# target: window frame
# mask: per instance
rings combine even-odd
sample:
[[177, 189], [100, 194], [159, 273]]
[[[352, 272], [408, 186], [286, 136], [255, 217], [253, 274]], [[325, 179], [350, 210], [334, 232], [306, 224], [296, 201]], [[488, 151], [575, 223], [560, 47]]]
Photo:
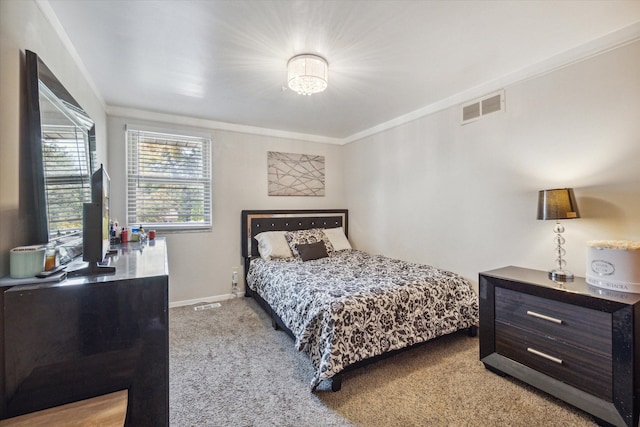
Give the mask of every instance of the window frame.
[[[125, 195], [125, 215], [128, 226], [141, 226], [146, 229], [153, 229], [164, 232], [194, 232], [211, 231], [213, 227], [213, 170], [212, 157], [213, 141], [210, 134], [205, 134], [187, 131], [180, 129], [164, 129], [138, 125], [130, 124], [125, 126], [125, 154], [126, 158]], [[203, 193], [203, 222], [159, 222], [139, 221], [140, 217], [139, 213], [132, 213], [131, 209], [137, 202], [131, 192], [132, 188], [138, 188], [138, 183], [132, 183], [133, 180], [141, 182], [141, 175], [131, 168], [134, 163], [138, 169], [140, 164], [140, 160], [132, 161], [132, 144], [134, 144], [131, 134], [137, 134], [136, 145], [140, 143], [140, 136], [157, 137], [182, 142], [189, 141], [202, 144], [202, 159], [205, 176], [196, 179], [184, 178], [173, 179], [169, 177], [143, 177], [142, 181], [148, 183], [152, 182], [165, 184], [190, 183], [200, 184], [204, 183], [205, 189]]]

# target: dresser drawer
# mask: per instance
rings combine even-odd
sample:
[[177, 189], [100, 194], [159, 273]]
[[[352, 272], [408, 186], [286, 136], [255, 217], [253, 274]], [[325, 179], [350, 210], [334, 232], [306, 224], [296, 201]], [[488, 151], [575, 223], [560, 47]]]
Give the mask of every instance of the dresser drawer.
[[518, 327], [531, 330], [547, 336], [551, 339], [610, 357], [612, 350], [612, 321], [611, 314], [600, 311], [534, 296], [499, 287], [495, 287], [495, 320], [511, 324]]
[[586, 351], [577, 347], [558, 342], [546, 336], [508, 324], [496, 321], [495, 328], [496, 352], [504, 356], [584, 391], [608, 401], [612, 401], [612, 359], [599, 353]]

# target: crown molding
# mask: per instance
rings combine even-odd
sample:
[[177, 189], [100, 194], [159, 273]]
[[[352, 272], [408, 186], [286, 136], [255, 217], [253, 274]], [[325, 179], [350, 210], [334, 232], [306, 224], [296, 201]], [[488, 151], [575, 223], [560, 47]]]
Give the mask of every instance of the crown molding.
[[306, 141], [310, 142], [340, 145], [344, 143], [342, 139], [332, 138], [319, 135], [292, 132], [288, 131], [235, 124], [171, 114], [118, 106], [108, 106], [106, 108], [107, 115], [147, 121], [159, 122], [192, 127], [236, 132], [241, 133], [273, 137]]
[[640, 40], [640, 22], [636, 23], [574, 48], [553, 56], [545, 60], [456, 94], [411, 112], [349, 136], [341, 140], [344, 145], [410, 122], [420, 118], [485, 95], [522, 81], [543, 75], [571, 65], [620, 47]]

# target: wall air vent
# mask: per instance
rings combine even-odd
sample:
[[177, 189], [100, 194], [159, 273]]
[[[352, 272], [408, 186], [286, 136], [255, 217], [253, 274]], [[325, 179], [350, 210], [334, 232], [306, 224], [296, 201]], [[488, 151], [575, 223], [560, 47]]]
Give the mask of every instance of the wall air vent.
[[479, 118], [481, 114], [480, 109], [481, 102], [475, 102], [465, 106], [463, 106], [463, 115], [462, 119], [463, 123]]
[[461, 124], [463, 125], [477, 120], [489, 114], [496, 112], [505, 110], [505, 93], [504, 89], [462, 105], [462, 119]]

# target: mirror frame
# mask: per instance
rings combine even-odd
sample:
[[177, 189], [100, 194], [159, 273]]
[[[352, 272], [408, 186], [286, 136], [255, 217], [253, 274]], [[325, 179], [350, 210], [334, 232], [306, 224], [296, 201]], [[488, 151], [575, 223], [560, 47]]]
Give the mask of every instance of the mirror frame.
[[88, 134], [89, 148], [89, 178], [96, 168], [95, 155], [96, 146], [95, 137], [95, 123], [41, 59], [33, 51], [25, 50], [26, 80], [27, 138], [28, 142], [25, 157], [31, 165], [26, 165], [25, 170], [30, 170], [30, 177], [27, 172], [24, 176], [32, 196], [27, 204], [30, 217], [27, 233], [30, 244], [38, 244], [49, 243], [50, 237], [45, 181], [44, 164], [42, 149], [42, 124], [40, 98], [40, 83], [44, 84], [59, 100], [69, 104], [85, 115], [88, 120], [92, 124], [89, 129], [82, 129]]

